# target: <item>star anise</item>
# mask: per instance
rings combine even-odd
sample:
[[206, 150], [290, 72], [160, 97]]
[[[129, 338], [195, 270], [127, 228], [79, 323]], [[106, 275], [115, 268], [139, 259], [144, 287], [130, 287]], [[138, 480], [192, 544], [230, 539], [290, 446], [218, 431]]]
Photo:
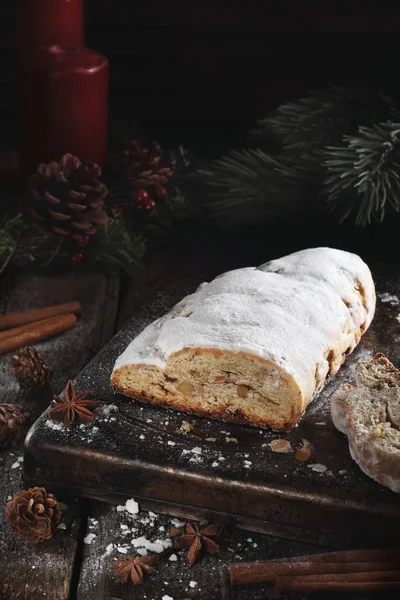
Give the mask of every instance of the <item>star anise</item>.
[[200, 529], [196, 523], [187, 523], [185, 530], [185, 534], [178, 540], [181, 547], [189, 550], [188, 555], [188, 561], [190, 565], [196, 563], [199, 558], [202, 551], [213, 554], [219, 552], [220, 547], [215, 538], [219, 538], [222, 532], [222, 528], [220, 525], [210, 524]]
[[126, 556], [126, 558], [112, 563], [112, 566], [115, 572], [115, 576], [118, 581], [125, 584], [129, 579], [135, 585], [142, 583], [144, 578], [145, 574], [149, 574], [154, 570], [156, 563], [156, 555], [149, 555], [147, 556]]
[[85, 399], [89, 392], [88, 389], [77, 394], [73, 384], [71, 380], [69, 380], [65, 389], [60, 396], [55, 395], [48, 415], [51, 420], [56, 421], [62, 421], [65, 427], [70, 428], [76, 420], [82, 423], [91, 423], [94, 419], [95, 415], [88, 409], [95, 408], [100, 402], [100, 401]]

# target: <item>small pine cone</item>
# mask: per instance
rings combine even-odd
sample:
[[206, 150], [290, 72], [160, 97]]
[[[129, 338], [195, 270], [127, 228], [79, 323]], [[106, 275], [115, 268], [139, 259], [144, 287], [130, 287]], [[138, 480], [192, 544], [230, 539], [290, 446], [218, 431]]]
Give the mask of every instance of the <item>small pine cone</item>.
[[164, 168], [157, 171], [159, 172], [147, 171], [140, 172], [136, 175], [129, 175], [129, 180], [131, 184], [140, 188], [150, 188], [154, 187], [158, 185], [165, 185], [173, 174], [173, 170], [168, 168]]
[[0, 450], [16, 446], [20, 440], [24, 437], [28, 430], [30, 424], [31, 416], [29, 412], [19, 405], [13, 404], [0, 404]]
[[61, 512], [58, 501], [53, 494], [48, 494], [44, 488], [37, 487], [15, 493], [13, 499], [7, 503], [5, 513], [6, 518], [11, 529], [24, 541], [35, 543], [42, 542], [51, 538], [55, 529], [61, 520]]
[[122, 160], [126, 166], [127, 177], [129, 182], [132, 187], [149, 189], [159, 185], [165, 186], [174, 173], [176, 164], [176, 160], [170, 157], [161, 147], [158, 143], [154, 142], [147, 146], [143, 146], [136, 140], [131, 141], [129, 149], [122, 153]]
[[50, 383], [52, 375], [52, 371], [44, 362], [39, 353], [35, 348], [30, 347], [26, 347], [17, 351], [11, 358], [11, 363], [14, 374], [18, 380], [21, 388], [28, 391], [37, 390], [46, 386]]
[[61, 237], [66, 237], [78, 234], [92, 235], [96, 233], [98, 225], [104, 224], [109, 220], [104, 208], [104, 200], [108, 192], [105, 184], [100, 181], [101, 170], [99, 166], [92, 162], [83, 163], [76, 157], [70, 154], [65, 154], [59, 162], [52, 162], [48, 164], [40, 164], [36, 173], [31, 175], [28, 180], [28, 188], [25, 195], [24, 204], [26, 210], [31, 217], [39, 226], [43, 230]]

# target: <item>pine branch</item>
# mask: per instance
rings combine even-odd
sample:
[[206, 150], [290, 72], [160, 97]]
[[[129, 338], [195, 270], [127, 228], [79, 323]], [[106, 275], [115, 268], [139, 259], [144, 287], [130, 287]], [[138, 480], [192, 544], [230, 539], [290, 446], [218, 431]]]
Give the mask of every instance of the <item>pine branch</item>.
[[[269, 222], [286, 217], [288, 213], [294, 214], [304, 203], [304, 196], [302, 192], [306, 193], [309, 183], [304, 178], [304, 174], [296, 169], [295, 165], [287, 164], [284, 160], [279, 161], [260, 150], [235, 150], [198, 171], [198, 175], [204, 187], [205, 198], [204, 203], [206, 211], [225, 228], [234, 228], [262, 220]], [[303, 187], [299, 185], [299, 181], [303, 181]]]
[[339, 213], [340, 222], [353, 215], [356, 224], [363, 226], [370, 223], [373, 218], [382, 222], [388, 209], [400, 212], [400, 122], [387, 121], [371, 127], [359, 127], [357, 136], [344, 136], [344, 146], [327, 147], [325, 164], [328, 172], [326, 179], [324, 192], [327, 200], [331, 205], [331, 212]]
[[19, 240], [23, 232], [27, 228], [23, 220], [22, 214], [20, 213], [12, 217], [5, 217], [0, 227], [0, 275], [4, 271], [11, 262], [18, 249]]
[[98, 263], [106, 266], [126, 268], [133, 265], [142, 266], [141, 260], [145, 251], [145, 242], [142, 236], [133, 233], [125, 221], [120, 218], [114, 218], [100, 228], [93, 241], [88, 248], [86, 254], [88, 262]]
[[400, 118], [395, 104], [391, 98], [383, 93], [379, 87], [361, 83], [355, 86], [331, 84], [327, 89], [316, 91], [311, 91], [304, 97], [297, 101], [287, 103], [281, 106], [272, 114], [260, 120], [254, 134], [258, 138], [267, 139], [272, 135], [280, 139], [285, 151], [294, 151], [301, 152], [307, 149], [312, 152], [327, 145], [339, 145], [343, 135], [349, 135], [355, 133], [360, 125], [367, 126], [390, 119], [396, 120]]

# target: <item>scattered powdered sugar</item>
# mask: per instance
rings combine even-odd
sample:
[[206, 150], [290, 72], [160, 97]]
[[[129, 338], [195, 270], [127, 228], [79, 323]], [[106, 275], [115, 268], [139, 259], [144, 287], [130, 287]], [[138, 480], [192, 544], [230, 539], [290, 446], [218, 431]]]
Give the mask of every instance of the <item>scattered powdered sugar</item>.
[[144, 548], [150, 552], [154, 552], [159, 554], [168, 548], [172, 547], [172, 541], [170, 538], [162, 539], [158, 539], [154, 542], [152, 542], [145, 537], [141, 536], [130, 541], [134, 548]]
[[248, 469], [251, 467], [252, 463], [251, 461], [245, 460], [244, 461], [244, 467]]
[[146, 556], [148, 553], [146, 549], [147, 548], [138, 548], [137, 551], [138, 554], [142, 556]]
[[178, 558], [176, 554], [171, 554], [169, 558], [169, 561], [174, 562], [178, 560]]
[[67, 432], [67, 428], [65, 427], [64, 427], [63, 423], [59, 422], [55, 422], [49, 419], [45, 422], [46, 427], [50, 428], [50, 429], [59, 431], [65, 429]]
[[17, 461], [11, 465], [11, 468], [14, 469], [20, 468], [20, 463]]
[[312, 470], [318, 473], [325, 473], [327, 470], [327, 466], [319, 463], [312, 463], [314, 464], [309, 464], [308, 467]]
[[347, 473], [347, 470], [339, 470], [339, 475], [343, 475]]
[[131, 514], [138, 514], [139, 512], [139, 506], [137, 502], [133, 499], [130, 499], [126, 501], [125, 507], [127, 511]]
[[392, 306], [396, 306], [400, 305], [400, 298], [396, 295], [385, 292], [386, 293], [382, 293], [378, 294], [379, 299], [384, 303], [390, 304]]
[[198, 455], [202, 454], [202, 448], [198, 447], [195, 447], [191, 449], [191, 451], [193, 454], [197, 454]]
[[183, 527], [186, 523], [186, 521], [183, 521], [176, 518], [172, 519], [171, 518], [171, 523], [177, 528]]
[[113, 404], [108, 404], [110, 405], [102, 405], [96, 409], [96, 417], [98, 420], [102, 420], [105, 422], [117, 420], [112, 415], [113, 413], [118, 412], [118, 408], [117, 406]]
[[198, 582], [194, 581], [190, 581], [189, 585], [191, 588], [195, 588], [198, 584]]
[[84, 543], [90, 545], [97, 536], [93, 533], [90, 533], [86, 535], [83, 540]]
[[396, 321], [398, 321], [400, 324], [400, 313], [395, 317]]
[[164, 595], [161, 600], [174, 600], [174, 598], [168, 595]]
[[60, 523], [57, 527], [57, 529], [62, 530], [66, 530], [66, 524], [64, 523]]
[[128, 549], [124, 547], [120, 546], [118, 546], [117, 549], [118, 552], [123, 554], [127, 554], [128, 553]]

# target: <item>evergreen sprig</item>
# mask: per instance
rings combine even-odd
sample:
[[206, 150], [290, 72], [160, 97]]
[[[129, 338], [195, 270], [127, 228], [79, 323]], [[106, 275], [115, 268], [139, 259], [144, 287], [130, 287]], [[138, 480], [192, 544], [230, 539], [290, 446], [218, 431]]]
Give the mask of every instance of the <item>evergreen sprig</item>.
[[122, 218], [114, 218], [100, 228], [87, 252], [87, 257], [93, 264], [97, 264], [108, 267], [117, 268], [121, 267], [127, 269], [132, 266], [142, 266], [141, 260], [144, 255], [146, 247], [145, 238], [141, 235], [135, 234], [131, 229], [128, 222]]
[[22, 214], [20, 213], [11, 217], [5, 216], [0, 226], [0, 274], [4, 271], [8, 264], [12, 261], [13, 257], [17, 250], [19, 239], [26, 226], [23, 220]]
[[339, 216], [341, 222], [351, 218], [356, 225], [367, 225], [372, 219], [383, 220], [389, 207], [395, 211], [400, 211], [399, 190], [399, 133], [400, 113], [399, 108], [390, 95], [378, 85], [371, 85], [367, 82], [354, 85], [331, 85], [323, 90], [310, 92], [300, 100], [286, 103], [260, 121], [251, 136], [252, 149], [235, 150], [200, 171], [205, 191], [205, 203], [209, 212], [224, 225], [245, 225], [262, 220], [267, 223], [284, 214], [294, 217], [301, 207], [301, 213], [319, 208]]
[[332, 211], [339, 213], [341, 222], [354, 213], [355, 224], [363, 226], [370, 223], [373, 218], [382, 222], [389, 207], [399, 212], [400, 208], [400, 122], [393, 122], [390, 121], [369, 127], [360, 127], [356, 135], [343, 137], [344, 146], [326, 148], [326, 164], [328, 175], [326, 179], [324, 191]]
[[258, 222], [262, 219], [274, 220], [284, 218], [286, 209], [295, 210], [301, 203], [301, 196], [298, 186], [298, 181], [302, 179], [302, 173], [297, 171], [293, 166], [285, 163], [259, 149], [253, 150], [243, 150], [232, 150], [228, 155], [216, 160], [206, 167], [199, 169], [198, 174], [204, 186], [206, 211], [216, 219], [226, 228], [235, 228], [244, 223]]
[[263, 136], [273, 134], [280, 139], [285, 152], [289, 150], [299, 154], [305, 150], [311, 151], [322, 148], [327, 145], [336, 145], [340, 143], [343, 135], [348, 135], [357, 131], [359, 126], [366, 126], [391, 119], [396, 120], [399, 116], [397, 108], [390, 95], [384, 94], [378, 86], [362, 82], [352, 86], [332, 84], [327, 88], [322, 90], [310, 91], [306, 96], [294, 101], [283, 104], [278, 109], [259, 121], [256, 131]]

